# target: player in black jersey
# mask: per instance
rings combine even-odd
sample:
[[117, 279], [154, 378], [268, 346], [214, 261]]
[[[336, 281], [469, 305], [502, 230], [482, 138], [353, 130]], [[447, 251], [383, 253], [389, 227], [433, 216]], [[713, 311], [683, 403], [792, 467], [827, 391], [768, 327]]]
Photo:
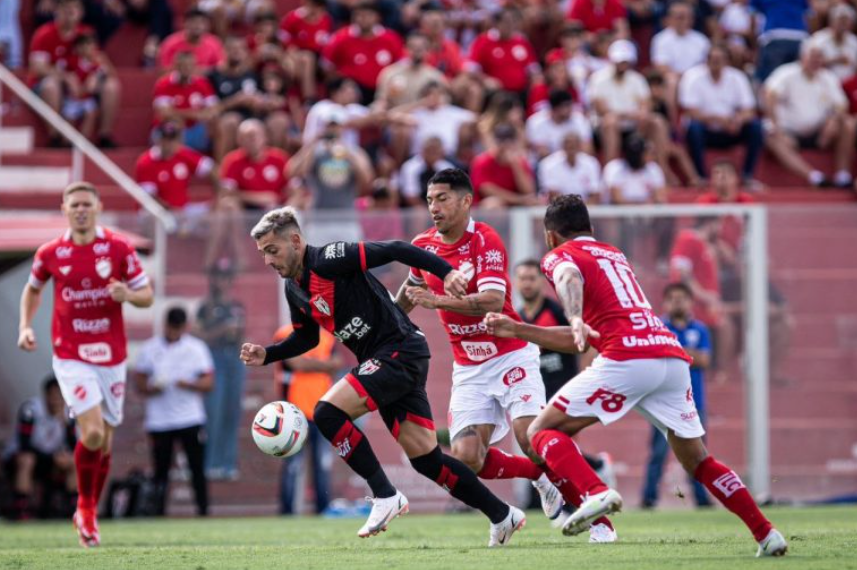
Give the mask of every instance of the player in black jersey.
[[360, 537], [373, 536], [384, 530], [392, 519], [408, 511], [408, 499], [390, 483], [364, 434], [352, 422], [366, 413], [377, 409], [389, 430], [404, 450], [415, 470], [437, 483], [462, 502], [483, 512], [491, 521], [495, 544], [502, 545], [525, 523], [524, 513], [493, 495], [466, 465], [440, 451], [425, 388], [430, 354], [425, 337], [393, 301], [390, 294], [368, 270], [394, 261], [423, 269], [443, 279], [447, 293], [460, 298], [465, 292], [467, 279], [438, 256], [404, 242], [335, 242], [319, 248], [306, 244], [292, 208], [288, 207], [268, 212], [250, 232], [267, 264], [285, 279], [285, 293], [291, 313], [293, 333], [282, 342], [266, 347], [249, 343], [242, 345], [241, 356], [246, 365], [259, 366], [299, 356], [317, 345], [321, 325], [353, 352], [360, 363], [323, 396], [314, 410], [315, 424], [349, 466], [366, 480], [374, 495], [373, 508], [365, 525], [357, 532]]

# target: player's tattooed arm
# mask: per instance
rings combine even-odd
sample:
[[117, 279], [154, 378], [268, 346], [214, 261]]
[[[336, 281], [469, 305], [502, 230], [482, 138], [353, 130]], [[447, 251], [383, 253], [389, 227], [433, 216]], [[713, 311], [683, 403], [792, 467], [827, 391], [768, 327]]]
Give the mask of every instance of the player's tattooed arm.
[[502, 292], [494, 290], [488, 290], [468, 295], [461, 298], [457, 298], [446, 295], [436, 295], [428, 290], [411, 287], [406, 290], [406, 294], [411, 303], [425, 308], [445, 310], [469, 316], [483, 316], [490, 312], [497, 312], [502, 311], [505, 300], [505, 296]]
[[559, 275], [555, 276], [556, 290], [557, 294], [562, 304], [564, 312], [570, 323], [573, 318], [582, 318], [583, 312], [583, 279], [578, 269], [568, 266], [560, 270]]

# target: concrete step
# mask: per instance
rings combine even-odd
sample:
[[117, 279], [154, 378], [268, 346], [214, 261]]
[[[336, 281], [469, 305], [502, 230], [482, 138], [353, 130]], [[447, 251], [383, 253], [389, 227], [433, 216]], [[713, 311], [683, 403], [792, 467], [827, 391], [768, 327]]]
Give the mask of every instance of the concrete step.
[[62, 167], [39, 167], [7, 166], [0, 166], [0, 192], [13, 194], [22, 192], [33, 193], [54, 193], [63, 189], [71, 181], [71, 169]]
[[27, 153], [31, 151], [34, 145], [34, 131], [32, 127], [4, 127], [0, 129], [0, 153]]

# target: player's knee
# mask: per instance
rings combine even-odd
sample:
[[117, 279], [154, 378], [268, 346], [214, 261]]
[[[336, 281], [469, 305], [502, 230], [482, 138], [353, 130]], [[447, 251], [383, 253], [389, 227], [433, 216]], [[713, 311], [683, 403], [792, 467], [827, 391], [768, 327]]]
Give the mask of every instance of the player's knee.
[[458, 440], [453, 443], [452, 450], [452, 456], [459, 460], [475, 473], [479, 473], [482, 469], [484, 463], [486, 451], [479, 441], [470, 441], [471, 439], [475, 440], [477, 438], [465, 438], [465, 441]]
[[443, 468], [443, 455], [438, 445], [432, 451], [427, 454], [409, 459], [410, 462], [415, 471], [436, 482]]
[[313, 420], [321, 433], [329, 440], [332, 440], [346, 422], [350, 422], [350, 419], [346, 413], [331, 403], [324, 401], [319, 401], [314, 408], [313, 416]]
[[96, 450], [103, 447], [105, 440], [105, 430], [101, 427], [93, 428], [83, 431], [81, 435], [81, 442], [83, 446], [90, 450]]

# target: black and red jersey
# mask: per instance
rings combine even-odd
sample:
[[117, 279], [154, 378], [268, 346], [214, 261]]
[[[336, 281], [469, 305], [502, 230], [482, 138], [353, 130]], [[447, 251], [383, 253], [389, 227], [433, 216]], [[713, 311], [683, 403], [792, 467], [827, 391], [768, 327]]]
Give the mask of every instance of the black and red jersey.
[[[303, 274], [297, 279], [285, 279], [285, 293], [292, 317], [293, 333], [281, 343], [267, 347], [266, 363], [295, 357], [317, 346], [320, 326], [330, 332], [362, 362], [374, 356], [381, 348], [398, 343], [415, 334], [423, 335], [393, 300], [389, 292], [368, 270], [394, 261], [427, 270], [442, 279], [453, 269], [447, 262], [435, 255], [405, 242], [393, 241], [389, 242], [335, 242], [322, 247], [307, 246], [304, 259]], [[429, 356], [428, 345], [424, 342], [425, 356]]]

